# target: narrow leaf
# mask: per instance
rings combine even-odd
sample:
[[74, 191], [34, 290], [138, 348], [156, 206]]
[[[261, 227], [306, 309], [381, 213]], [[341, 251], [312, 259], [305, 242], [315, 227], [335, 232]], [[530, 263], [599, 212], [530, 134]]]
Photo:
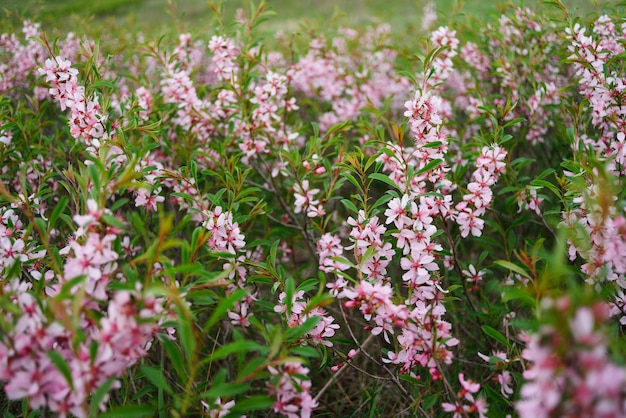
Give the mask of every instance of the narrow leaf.
[[123, 406], [114, 408], [107, 412], [100, 415], [101, 418], [133, 418], [150, 417], [154, 416], [155, 410], [153, 406], [147, 405], [127, 405]]
[[140, 369], [149, 381], [153, 384], [158, 388], [162, 389], [171, 395], [173, 394], [173, 392], [166, 380], [160, 368], [144, 365], [140, 365]]
[[209, 319], [206, 323], [204, 327], [205, 332], [209, 330], [214, 325], [225, 315], [227, 311], [233, 307], [236, 302], [240, 300], [245, 296], [246, 292], [244, 289], [237, 289], [237, 290], [220, 302], [211, 315]]
[[221, 359], [226, 357], [232, 354], [239, 353], [249, 352], [254, 351], [266, 351], [265, 347], [253, 341], [245, 340], [236, 341], [223, 346], [213, 352], [208, 358], [203, 361], [203, 363], [207, 363]]
[[46, 353], [51, 361], [56, 367], [66, 380], [71, 389], [73, 390], [73, 380], [69, 366], [64, 358], [58, 351], [51, 350]]
[[90, 406], [89, 417], [97, 417], [100, 405], [105, 396], [110, 390], [113, 384], [116, 380], [113, 376], [104, 382], [96, 391], [90, 401]]
[[523, 269], [519, 266], [511, 262], [504, 260], [499, 260], [494, 263], [501, 266], [518, 274], [519, 274], [528, 279], [531, 280], [531, 278], [529, 274]]
[[490, 326], [486, 325], [484, 325], [481, 327], [484, 333], [495, 340], [500, 342], [509, 348], [511, 348], [511, 345], [509, 341], [499, 332], [495, 329]]
[[394, 188], [397, 189], [399, 188], [398, 184], [386, 175], [381, 173], [373, 173], [369, 175], [369, 178], [372, 179], [378, 180], [385, 183]]

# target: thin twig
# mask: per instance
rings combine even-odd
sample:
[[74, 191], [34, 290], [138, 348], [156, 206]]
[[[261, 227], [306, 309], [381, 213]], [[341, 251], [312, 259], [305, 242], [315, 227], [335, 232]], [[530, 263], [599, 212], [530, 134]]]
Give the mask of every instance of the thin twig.
[[[445, 387], [447, 390], [446, 392], [450, 401], [454, 401], [455, 405], [460, 405], [460, 402], [457, 396], [456, 392], [452, 387], [445, 375], [439, 363], [435, 360], [436, 367], [440, 375]], [[465, 418], [469, 418], [467, 413], [464, 409], [462, 412]]]
[[[319, 399], [328, 388], [340, 377], [347, 368], [345, 366], [341, 368], [333, 375], [331, 377], [317, 394], [314, 399], [316, 401], [320, 400]], [[357, 351], [356, 355], [350, 359], [346, 360], [346, 363], [350, 364], [352, 359], [353, 359], [374, 339], [374, 335], [372, 333]]]
[[[399, 380], [391, 370], [383, 364], [378, 361], [365, 350], [363, 349], [365, 344], [361, 345], [359, 342], [348, 323], [348, 320], [342, 305], [340, 303], [340, 309], [345, 323], [349, 333], [352, 339], [357, 346], [364, 355], [371, 361], [383, 369], [390, 377], [390, 379], [402, 392], [411, 402], [412, 405], [417, 403], [415, 399], [404, 387]], [[428, 418], [428, 415], [424, 409], [419, 405], [417, 407], [420, 412], [424, 417]]]
[[[300, 231], [304, 239], [306, 245], [312, 257], [316, 258], [316, 249], [311, 242], [311, 238], [308, 232], [304, 226], [300, 224], [298, 217], [291, 210], [288, 204], [284, 200], [275, 183], [273, 178], [271, 176], [268, 178], [264, 176], [262, 171], [258, 167], [253, 165], [256, 171], [266, 184], [271, 185], [274, 194], [279, 204], [293, 222], [295, 227]], [[269, 168], [265, 166], [266, 170]], [[265, 165], [264, 161], [261, 162]]]

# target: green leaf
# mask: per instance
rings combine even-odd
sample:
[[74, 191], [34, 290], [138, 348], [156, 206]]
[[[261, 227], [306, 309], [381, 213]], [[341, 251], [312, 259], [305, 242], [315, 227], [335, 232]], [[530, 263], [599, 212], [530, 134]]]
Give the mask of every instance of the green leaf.
[[244, 289], [238, 289], [235, 291], [219, 303], [211, 315], [208, 321], [205, 323], [204, 330], [206, 332], [218, 322], [226, 313], [230, 309], [247, 294]]
[[[372, 210], [386, 203], [395, 197], [396, 197], [389, 193], [386, 193], [378, 199], [371, 207]], [[391, 192], [394, 193], [395, 195], [395, 192]]]
[[317, 289], [319, 285], [319, 280], [316, 278], [310, 278], [300, 283], [301, 284], [297, 287], [296, 291], [302, 291], [306, 292], [315, 289]]
[[481, 327], [484, 333], [495, 340], [500, 342], [509, 348], [511, 348], [512, 347], [509, 341], [499, 332], [495, 329], [490, 326], [486, 325], [484, 325]]
[[353, 212], [354, 213], [358, 213], [358, 210], [356, 206], [350, 200], [346, 199], [341, 199], [341, 202], [348, 210]]
[[175, 342], [164, 336], [161, 341], [174, 368], [177, 373], [180, 380], [186, 377], [183, 357], [179, 347], [177, 346]]
[[432, 170], [437, 167], [442, 163], [442, 159], [434, 159], [427, 164], [422, 168], [415, 173], [417, 175], [425, 173]]
[[242, 413], [255, 410], [263, 410], [268, 408], [272, 406], [275, 401], [271, 398], [267, 396], [261, 395], [255, 395], [238, 401], [233, 407], [231, 411], [238, 416]]
[[[495, 390], [494, 388], [488, 385], [484, 385], [483, 387], [487, 393], [487, 399], [489, 399], [490, 403], [492, 403], [502, 405], [511, 405], [511, 401], [510, 400], [503, 397], [500, 391]], [[498, 416], [503, 416], [504, 414], [500, 415]]]
[[[339, 262], [348, 266], [352, 268], [356, 268], [356, 265], [355, 265], [349, 260], [344, 257], [338, 256], [334, 256], [329, 258], [330, 260]], [[341, 272], [337, 272], [336, 274], [341, 274]]]
[[198, 180], [197, 173], [197, 165], [195, 161], [196, 160], [192, 160], [190, 164], [190, 171], [193, 179], [194, 179], [196, 183], [196, 185]]
[[282, 346], [282, 329], [278, 326], [274, 326], [268, 325], [269, 335], [269, 346], [270, 350], [268, 358], [274, 358], [279, 352]]
[[291, 352], [292, 354], [301, 357], [305, 357], [317, 358], [321, 357], [319, 351], [314, 348], [310, 346], [297, 346], [293, 348], [292, 347]]
[[173, 392], [163, 374], [160, 368], [144, 365], [140, 365], [140, 369], [149, 381], [157, 387], [165, 391], [171, 395], [173, 395]]
[[536, 179], [532, 181], [531, 181], [530, 185], [533, 186], [537, 186], [546, 187], [552, 191], [557, 197], [561, 198], [561, 192], [559, 188], [553, 184], [545, 180]]
[[444, 144], [440, 141], [434, 141], [420, 146], [422, 147], [420, 148], [437, 148], [443, 145]]
[[105, 396], [110, 390], [113, 384], [116, 380], [116, 377], [111, 377], [104, 382], [96, 391], [90, 401], [89, 417], [97, 417], [98, 415], [100, 405]]
[[540, 174], [535, 178], [537, 179], [542, 179], [547, 176], [551, 174], [556, 172], [553, 168], [549, 168], [545, 170]]
[[508, 286], [503, 288], [503, 296], [502, 298], [503, 302], [506, 302], [514, 300], [518, 301], [529, 306], [534, 306], [536, 303], [535, 299], [526, 291], [517, 287]]
[[439, 399], [439, 395], [435, 393], [424, 397], [421, 405], [423, 409], [428, 410], [434, 407], [434, 406], [437, 402]]
[[154, 406], [146, 405], [127, 405], [123, 406], [117, 407], [100, 415], [101, 418], [131, 418], [150, 417], [154, 416], [155, 410]]
[[355, 179], [353, 175], [347, 172], [344, 172], [343, 174], [343, 178], [347, 179], [349, 181], [362, 193], [363, 193], [363, 191], [362, 187], [359, 182]]
[[517, 118], [512, 120], [511, 120], [506, 123], [503, 127], [504, 128], [510, 127], [511, 126], [525, 121], [525, 118]]
[[313, 297], [307, 304], [307, 305], [302, 313], [306, 315], [316, 308], [321, 307], [332, 304], [334, 301], [336, 299], [324, 291], [324, 287], [321, 287], [318, 292], [318, 294]]
[[211, 389], [202, 394], [201, 397], [202, 399], [206, 399], [210, 401], [214, 401], [219, 398], [227, 397], [237, 395], [244, 393], [250, 389], [250, 383], [231, 383], [219, 382], [211, 385]]
[[59, 216], [65, 209], [69, 203], [69, 199], [65, 196], [63, 196], [56, 204], [49, 218], [49, 220], [48, 225], [53, 229]]
[[238, 370], [237, 379], [240, 380], [250, 379], [253, 374], [256, 374], [260, 371], [266, 371], [268, 364], [268, 360], [264, 357], [260, 357], [249, 360], [251, 359], [246, 359], [246, 363], [242, 368]]
[[321, 317], [317, 316], [312, 316], [307, 319], [304, 323], [298, 326], [290, 328], [285, 332], [284, 336], [284, 340], [290, 341], [302, 338], [307, 333], [316, 327], [319, 322], [321, 321]]
[[129, 202], [129, 199], [127, 198], [123, 198], [116, 200], [109, 208], [113, 213], [122, 207], [127, 203]]
[[109, 89], [115, 90], [117, 86], [116, 85], [116, 84], [110, 81], [103, 80], [99, 80], [94, 82], [89, 85], [89, 88], [95, 90], [95, 89], [102, 90], [102, 87], [105, 87]]
[[361, 257], [360, 264], [361, 266], [368, 262], [371, 259], [378, 253], [378, 249], [377, 246], [370, 246]]
[[48, 225], [48, 223], [41, 218], [39, 217], [35, 217], [34, 220], [40, 232], [45, 236], [47, 235]]
[[101, 185], [101, 176], [97, 166], [93, 164], [87, 167], [89, 174], [90, 177], [93, 183], [93, 190], [98, 191], [102, 190]]
[[292, 312], [293, 297], [295, 293], [295, 286], [294, 281], [292, 277], [290, 277], [286, 280], [285, 287], [285, 296], [284, 301], [286, 305], [287, 311], [286, 309], [286, 314], [288, 317], [291, 316]]
[[272, 244], [270, 248], [269, 255], [267, 262], [269, 265], [275, 265], [277, 257], [277, 253], [278, 247], [280, 243], [280, 240], [275, 240]]
[[510, 230], [509, 231], [507, 237], [507, 244], [509, 249], [515, 248], [516, 246], [515, 244], [517, 239], [517, 235], [516, 235], [514, 230], [512, 229]]
[[409, 375], [405, 374], [401, 374], [397, 377], [401, 380], [402, 380], [415, 384], [421, 383], [420, 380], [417, 379]]
[[194, 324], [192, 319], [188, 318], [186, 314], [179, 314], [178, 324], [179, 337], [183, 350], [184, 350], [189, 367], [192, 367], [192, 362], [194, 358], [194, 354], [196, 350], [197, 343], [195, 335], [193, 331]]
[[214, 351], [214, 352], [203, 361], [203, 363], [209, 363], [226, 357], [232, 354], [239, 353], [249, 352], [254, 351], [262, 352], [267, 351], [266, 347], [253, 341], [245, 340], [239, 340], [241, 341], [236, 341], [223, 346]]
[[108, 214], [104, 214], [103, 216], [102, 214], [102, 219], [109, 225], [115, 227], [119, 229], [125, 229], [125, 225], [118, 219], [114, 216]]
[[347, 121], [340, 122], [332, 126], [326, 131], [325, 136], [326, 137], [330, 137], [330, 136], [347, 130], [351, 128], [352, 122], [349, 120], [345, 120]]
[[[180, 266], [169, 267], [165, 269], [165, 273], [169, 276], [173, 277], [178, 274], [203, 275], [206, 271], [206, 267], [198, 263], [187, 263], [189, 264], [178, 265]], [[218, 277], [216, 280], [220, 279]]]
[[371, 179], [375, 179], [387, 184], [396, 189], [399, 189], [399, 185], [394, 181], [386, 175], [381, 173], [373, 173], [369, 175], [370, 180]]
[[58, 351], [51, 350], [46, 353], [51, 361], [56, 367], [66, 380], [71, 389], [73, 390], [73, 380], [69, 366], [64, 358]]
[[518, 274], [519, 274], [528, 279], [531, 280], [531, 278], [529, 274], [524, 269], [517, 265], [511, 262], [504, 260], [499, 260], [494, 263], [501, 266]]
[[96, 340], [92, 340], [90, 344], [89, 351], [90, 349], [90, 361], [93, 362], [94, 362], [97, 356], [98, 350], [98, 341]]
[[216, 300], [215, 295], [213, 292], [206, 290], [200, 290], [198, 291], [192, 291], [188, 292], [186, 298], [191, 301], [193, 305], [202, 306], [208, 306], [216, 304]]

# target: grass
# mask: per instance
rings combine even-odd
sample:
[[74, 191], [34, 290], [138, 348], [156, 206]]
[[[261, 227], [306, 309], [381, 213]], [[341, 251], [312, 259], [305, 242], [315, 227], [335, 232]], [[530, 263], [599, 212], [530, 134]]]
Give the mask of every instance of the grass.
[[[183, 25], [183, 29], [207, 29], [213, 23], [213, 17], [207, 5], [207, 0], [173, 0], [173, 11], [168, 5], [168, 0], [0, 0], [0, 9], [5, 9], [12, 13], [44, 22], [46, 29], [66, 30], [58, 25], [61, 20], [67, 21], [66, 16], [75, 15], [75, 20], [85, 22], [86, 17], [93, 16], [94, 21], [87, 21], [88, 25], [98, 24], [113, 25], [160, 32], [172, 27], [174, 21], [172, 14], [177, 17], [178, 23]], [[384, 2], [380, 0], [319, 0], [315, 1], [295, 0], [267, 0], [269, 8], [277, 13], [262, 28], [268, 33], [282, 30], [286, 32], [296, 31], [304, 23], [312, 21], [323, 23], [340, 16], [344, 23], [350, 25], [359, 25], [369, 22], [374, 18], [389, 23], [394, 31], [401, 34], [407, 28], [420, 25], [421, 13], [426, 0], [391, 0]], [[439, 0], [435, 2], [440, 16], [444, 18], [462, 18], [464, 13], [485, 18], [493, 17], [505, 1], [465, 0], [463, 6], [459, 8], [456, 0]], [[248, 9], [249, 0], [224, 0], [224, 12], [229, 20], [238, 8]], [[578, 8], [584, 13], [592, 9], [590, 0], [563, 0], [570, 9]], [[526, 0], [525, 5], [536, 5], [540, 0]]]

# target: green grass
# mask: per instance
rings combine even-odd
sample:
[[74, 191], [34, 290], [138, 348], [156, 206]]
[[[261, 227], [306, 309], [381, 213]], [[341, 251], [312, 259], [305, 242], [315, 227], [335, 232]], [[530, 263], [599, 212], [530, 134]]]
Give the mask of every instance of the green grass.
[[[115, 25], [147, 30], [162, 31], [175, 23], [167, 0], [0, 0], [0, 9], [5, 9], [29, 18], [34, 18], [45, 23], [46, 28], [67, 31], [67, 17], [74, 14], [77, 21], [83, 21], [89, 16], [93, 16], [95, 24]], [[389, 23], [395, 32], [399, 33], [408, 28], [420, 25], [422, 8], [426, 0], [318, 0], [311, 2], [300, 0], [267, 0], [269, 8], [277, 13], [262, 28], [269, 33], [280, 29], [286, 32], [296, 31], [306, 21], [326, 22], [330, 19], [341, 15], [342, 23], [350, 25], [357, 25], [366, 23], [376, 19]], [[440, 15], [445, 19], [451, 18], [460, 19], [465, 14], [486, 18], [493, 17], [505, 1], [466, 0], [462, 8], [458, 9], [455, 0], [437, 0], [436, 4]], [[204, 29], [211, 25], [213, 17], [206, 0], [173, 0], [173, 13], [185, 28]], [[249, 0], [224, 0], [224, 11], [227, 19], [232, 19], [237, 8], [248, 9]], [[572, 9], [577, 8], [585, 13], [591, 9], [591, 1], [583, 0], [564, 0], [565, 4]], [[524, 4], [535, 6], [539, 0], [529, 0]]]

